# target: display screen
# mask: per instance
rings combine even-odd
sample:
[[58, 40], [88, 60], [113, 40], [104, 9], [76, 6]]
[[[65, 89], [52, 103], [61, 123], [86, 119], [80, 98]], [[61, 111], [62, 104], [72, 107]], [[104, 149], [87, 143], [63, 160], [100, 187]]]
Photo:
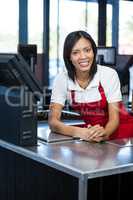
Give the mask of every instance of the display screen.
[[116, 65], [116, 51], [115, 47], [97, 47], [97, 53], [96, 60], [98, 64], [108, 65], [112, 66]]
[[43, 94], [43, 90], [40, 84], [30, 69], [28, 65], [21, 55], [17, 54], [0, 54], [0, 85], [5, 86], [11, 87], [12, 86], [16, 86], [25, 85], [30, 91], [34, 93], [38, 93]]

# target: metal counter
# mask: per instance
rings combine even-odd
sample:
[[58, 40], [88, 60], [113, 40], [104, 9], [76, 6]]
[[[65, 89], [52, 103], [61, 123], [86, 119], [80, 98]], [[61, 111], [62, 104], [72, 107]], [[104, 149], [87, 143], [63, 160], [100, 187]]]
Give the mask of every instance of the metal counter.
[[[46, 142], [51, 143], [55, 142], [64, 141], [72, 140], [73, 138], [71, 136], [67, 136], [59, 134], [58, 134], [51, 132], [51, 131], [47, 123], [48, 122], [41, 121], [39, 123], [38, 121], [38, 126], [37, 135], [38, 139], [39, 139]], [[63, 122], [68, 125], [74, 125], [72, 126], [79, 125], [77, 126], [84, 125], [84, 121], [80, 120], [64, 120]]]
[[1, 140], [0, 141], [0, 146], [12, 151], [46, 165], [47, 165], [78, 178], [79, 182], [79, 196], [78, 200], [87, 200], [87, 180], [97, 177], [109, 176], [110, 175], [133, 171], [133, 146], [122, 147], [118, 145], [114, 145], [109, 143], [91, 143], [83, 141], [75, 140], [62, 142], [50, 143], [46, 143], [38, 140], [38, 145], [33, 147], [20, 147]]

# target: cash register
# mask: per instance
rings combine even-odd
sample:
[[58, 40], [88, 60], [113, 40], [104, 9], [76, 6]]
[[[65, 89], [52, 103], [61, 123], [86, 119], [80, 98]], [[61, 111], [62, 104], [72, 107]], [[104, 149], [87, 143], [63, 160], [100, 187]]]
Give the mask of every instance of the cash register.
[[0, 139], [19, 145], [36, 145], [37, 143], [37, 102], [43, 94], [43, 90], [39, 83], [35, 78], [33, 74], [28, 65], [21, 55], [17, 54], [0, 54]]

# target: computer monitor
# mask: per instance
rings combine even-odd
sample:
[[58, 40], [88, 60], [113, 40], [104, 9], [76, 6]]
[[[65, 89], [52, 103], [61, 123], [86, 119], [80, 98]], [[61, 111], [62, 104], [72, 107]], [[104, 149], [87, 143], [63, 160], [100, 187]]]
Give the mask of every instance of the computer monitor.
[[97, 52], [96, 61], [98, 64], [111, 66], [115, 66], [116, 64], [116, 48], [114, 47], [97, 47]]
[[25, 60], [29, 65], [29, 68], [30, 66], [32, 72], [35, 72], [35, 66], [37, 63], [37, 45], [33, 44], [18, 44], [18, 53], [22, 55]]
[[0, 85], [1, 85], [9, 87], [14, 86], [19, 86], [23, 85], [29, 88], [28, 89], [28, 90], [35, 94], [35, 98], [38, 100], [40, 99], [40, 95], [43, 94], [43, 90], [40, 84], [30, 69], [27, 63], [24, 59], [20, 54], [2, 54], [4, 53], [0, 54]]

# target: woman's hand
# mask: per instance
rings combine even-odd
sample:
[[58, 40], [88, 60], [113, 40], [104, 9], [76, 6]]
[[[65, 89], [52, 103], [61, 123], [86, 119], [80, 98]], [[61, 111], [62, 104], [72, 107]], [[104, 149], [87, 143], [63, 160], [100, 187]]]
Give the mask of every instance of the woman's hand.
[[88, 125], [88, 128], [83, 128], [83, 132], [80, 134], [80, 138], [87, 141], [92, 141], [99, 142], [104, 140], [107, 139], [107, 135], [105, 130], [104, 127], [100, 126], [101, 125], [96, 125], [92, 126]]
[[88, 128], [90, 132], [89, 135], [89, 140], [92, 141], [101, 142], [99, 141], [104, 140], [107, 135], [105, 130], [104, 127], [103, 127], [98, 124], [97, 125], [91, 126], [89, 124]]

